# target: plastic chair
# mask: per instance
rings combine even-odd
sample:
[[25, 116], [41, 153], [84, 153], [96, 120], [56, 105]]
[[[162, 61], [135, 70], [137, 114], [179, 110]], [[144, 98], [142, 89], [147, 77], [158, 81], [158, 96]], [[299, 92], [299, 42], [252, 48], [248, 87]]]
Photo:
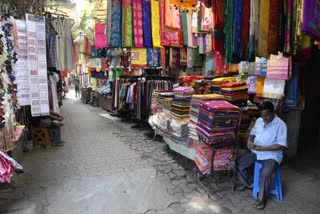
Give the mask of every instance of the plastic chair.
[[[278, 201], [284, 200], [283, 199], [282, 192], [282, 188], [280, 171], [280, 167], [279, 166], [275, 168], [274, 173], [274, 177], [273, 181], [274, 185], [274, 189], [270, 189], [269, 192], [271, 194], [276, 195]], [[259, 190], [259, 189], [260, 169], [262, 168], [262, 164], [258, 162], [255, 162], [254, 175], [254, 179], [253, 190], [252, 194], [253, 198], [257, 199], [257, 197]]]

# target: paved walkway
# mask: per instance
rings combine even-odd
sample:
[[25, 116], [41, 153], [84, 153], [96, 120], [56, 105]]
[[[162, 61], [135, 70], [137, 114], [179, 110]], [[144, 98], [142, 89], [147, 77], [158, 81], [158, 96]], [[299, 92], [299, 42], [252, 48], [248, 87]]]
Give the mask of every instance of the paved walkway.
[[[193, 176], [193, 169], [190, 164], [169, 151], [165, 143], [153, 140], [149, 138], [150, 131], [137, 127], [133, 127], [134, 123], [122, 122], [117, 117], [112, 117], [104, 110], [86, 105], [77, 100], [69, 98], [64, 102], [63, 111], [65, 118], [65, 124], [62, 135], [66, 143], [64, 147], [56, 147], [45, 149], [38, 148], [25, 154], [23, 163], [26, 173], [15, 178], [15, 189], [4, 186], [0, 187], [0, 213], [31, 214], [124, 214], [172, 214], [185, 213], [196, 214], [221, 213], [320, 213], [320, 199], [312, 196], [318, 196], [320, 192], [319, 179], [311, 180], [296, 172], [295, 177], [284, 177], [285, 183], [294, 186], [299, 181], [315, 192], [306, 192], [300, 188], [287, 189], [285, 184], [284, 202], [277, 202], [272, 198], [264, 211], [258, 211], [251, 207], [254, 203], [249, 191], [231, 193], [231, 186], [226, 180], [224, 175], [217, 176], [214, 183], [214, 191], [211, 198], [200, 188]], [[288, 173], [291, 169], [283, 167], [282, 173]], [[309, 197], [298, 195], [302, 192]]]

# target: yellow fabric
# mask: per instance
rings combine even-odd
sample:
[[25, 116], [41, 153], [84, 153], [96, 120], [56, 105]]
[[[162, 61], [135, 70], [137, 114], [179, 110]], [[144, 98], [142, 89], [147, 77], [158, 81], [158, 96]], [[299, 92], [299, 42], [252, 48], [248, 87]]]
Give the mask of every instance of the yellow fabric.
[[157, 0], [151, 0], [151, 19], [152, 25], [151, 23], [152, 29], [152, 36], [153, 46], [156, 47], [161, 47], [160, 29], [160, 18], [159, 5], [159, 1]]
[[131, 58], [132, 66], [135, 67], [146, 67], [147, 65], [147, 49], [145, 48], [132, 48], [131, 51]]
[[258, 55], [262, 57], [269, 58], [268, 47], [268, 41], [269, 23], [270, 5], [270, 1], [262, 0], [264, 1], [260, 1], [260, 14], [259, 27], [258, 46]]
[[211, 100], [224, 99], [224, 96], [219, 94], [201, 94], [199, 95], [193, 95], [192, 98], [199, 99], [207, 100]]
[[262, 97], [263, 97], [264, 89], [264, 82], [265, 78], [258, 76], [257, 75], [256, 90], [256, 95]]
[[170, 4], [174, 5], [179, 6], [182, 8], [192, 9], [192, 5], [194, 4], [194, 0], [182, 0], [184, 1], [178, 0], [169, 0]]
[[219, 77], [221, 78], [216, 78], [212, 80], [212, 84], [216, 84], [214, 83], [220, 84], [222, 82], [235, 82], [237, 81], [236, 77]]

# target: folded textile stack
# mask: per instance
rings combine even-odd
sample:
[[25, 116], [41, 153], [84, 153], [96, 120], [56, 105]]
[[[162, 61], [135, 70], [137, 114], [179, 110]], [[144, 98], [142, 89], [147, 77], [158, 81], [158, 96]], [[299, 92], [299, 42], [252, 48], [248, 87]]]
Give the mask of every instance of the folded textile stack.
[[[152, 115], [157, 114], [155, 113], [159, 112], [157, 111], [162, 109], [162, 106], [160, 106], [158, 100], [159, 102], [159, 97], [160, 93], [171, 92], [173, 91], [156, 90], [153, 90], [152, 95], [151, 102], [150, 111]], [[164, 100], [165, 94], [164, 97], [162, 97]], [[173, 98], [173, 93], [172, 96]]]
[[226, 101], [218, 100], [212, 101], [205, 101], [200, 103], [199, 111], [199, 115], [196, 129], [200, 140], [206, 143], [211, 144], [232, 143], [236, 143], [236, 138], [235, 134], [236, 126], [238, 125], [240, 113], [240, 108], [234, 105], [233, 105]]
[[190, 105], [191, 98], [194, 91], [191, 87], [178, 87], [174, 89], [173, 88], [174, 93], [174, 97], [172, 101], [171, 110], [171, 115], [177, 119], [189, 119]]
[[220, 94], [221, 86], [221, 84], [226, 83], [232, 82], [236, 82], [237, 81], [236, 77], [222, 77], [218, 78], [212, 79], [211, 84], [211, 89], [212, 93], [216, 93]]
[[[211, 170], [212, 154], [212, 149], [210, 145], [200, 142], [196, 143], [193, 143], [193, 144], [195, 151], [195, 155], [194, 160], [198, 168], [202, 174], [210, 174]], [[231, 147], [226, 147], [224, 148], [215, 148], [214, 151], [214, 163], [213, 167], [215, 171], [234, 169], [232, 168], [235, 167], [235, 153], [233, 148]]]
[[190, 111], [190, 120], [188, 125], [189, 127], [189, 137], [196, 140], [199, 140], [196, 129], [197, 123], [198, 122], [199, 110], [200, 103], [203, 101], [214, 100], [219, 100], [224, 99], [224, 97], [223, 95], [215, 94], [206, 94], [202, 95], [193, 95], [191, 100]]
[[161, 92], [158, 96], [158, 101], [157, 99], [158, 105], [158, 111], [165, 111], [170, 114], [171, 104], [172, 104], [172, 100], [174, 97], [174, 93], [172, 92]]
[[248, 88], [246, 83], [244, 82], [232, 82], [228, 83], [223, 83], [221, 86], [221, 94], [224, 95], [226, 100], [235, 105], [240, 107], [244, 107], [247, 106], [248, 96]]

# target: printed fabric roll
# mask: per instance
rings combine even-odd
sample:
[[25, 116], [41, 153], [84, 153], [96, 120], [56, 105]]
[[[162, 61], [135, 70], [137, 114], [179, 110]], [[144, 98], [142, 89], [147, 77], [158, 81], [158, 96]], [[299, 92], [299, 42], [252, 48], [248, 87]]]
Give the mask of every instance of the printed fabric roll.
[[122, 5], [121, 0], [111, 0], [111, 25], [109, 43], [109, 47], [121, 47], [122, 45]]
[[132, 0], [123, 0], [123, 18], [122, 22], [123, 26], [123, 46], [128, 47], [133, 47], [133, 15], [132, 4]]
[[143, 25], [142, 20], [143, 22], [142, 15], [143, 15], [142, 8], [142, 0], [132, 0], [133, 16], [134, 37], [134, 46], [138, 48], [142, 48], [144, 44], [143, 37]]
[[160, 65], [161, 57], [161, 53], [159, 48], [148, 48], [147, 51], [147, 57], [148, 67], [159, 67]]
[[269, 58], [268, 40], [269, 30], [269, 19], [270, 11], [269, 13], [270, 7], [270, 1], [261, 0], [260, 3], [260, 14], [259, 27], [258, 52], [257, 50], [258, 55], [262, 57]]
[[152, 40], [151, 17], [151, 11], [150, 0], [142, 0], [143, 18], [143, 29], [144, 47], [152, 47]]
[[151, 0], [151, 20], [152, 34], [152, 38], [153, 46], [156, 47], [161, 47], [160, 27], [160, 14], [159, 1], [157, 0]]

